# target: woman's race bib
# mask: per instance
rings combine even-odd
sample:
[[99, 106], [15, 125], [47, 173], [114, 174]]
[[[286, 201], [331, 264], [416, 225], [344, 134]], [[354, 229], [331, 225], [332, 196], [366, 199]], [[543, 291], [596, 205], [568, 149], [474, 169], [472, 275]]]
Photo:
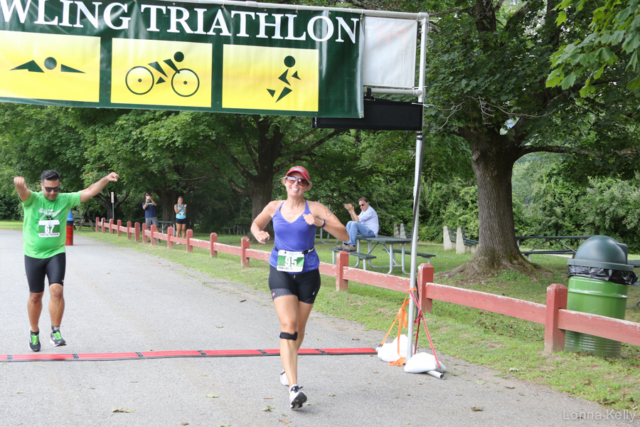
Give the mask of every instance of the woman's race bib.
[[296, 252], [281, 250], [278, 251], [277, 266], [277, 271], [294, 272], [301, 272], [304, 266], [305, 255], [301, 252]]

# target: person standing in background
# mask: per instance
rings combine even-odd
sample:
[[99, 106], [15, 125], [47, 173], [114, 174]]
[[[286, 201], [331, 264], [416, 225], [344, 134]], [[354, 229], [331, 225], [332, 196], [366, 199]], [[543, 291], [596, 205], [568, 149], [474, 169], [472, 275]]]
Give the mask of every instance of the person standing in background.
[[145, 210], [145, 221], [148, 228], [150, 228], [152, 224], [159, 226], [157, 214], [156, 209], [157, 204], [152, 198], [150, 193], [146, 193], [145, 197], [145, 201], [142, 205], [143, 210]]
[[174, 210], [176, 214], [176, 237], [180, 237], [182, 232], [182, 238], [186, 238], [186, 215], [187, 205], [183, 203], [183, 199], [180, 195], [176, 205], [174, 205]]

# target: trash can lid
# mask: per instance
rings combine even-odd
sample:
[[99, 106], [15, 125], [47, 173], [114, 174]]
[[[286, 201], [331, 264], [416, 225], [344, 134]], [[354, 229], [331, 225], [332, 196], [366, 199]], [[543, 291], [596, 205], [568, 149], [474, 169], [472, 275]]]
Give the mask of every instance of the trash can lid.
[[574, 259], [567, 260], [568, 265], [572, 265], [626, 271], [633, 271], [633, 266], [627, 264], [627, 254], [622, 246], [626, 246], [607, 236], [593, 236], [585, 241], [577, 250]]

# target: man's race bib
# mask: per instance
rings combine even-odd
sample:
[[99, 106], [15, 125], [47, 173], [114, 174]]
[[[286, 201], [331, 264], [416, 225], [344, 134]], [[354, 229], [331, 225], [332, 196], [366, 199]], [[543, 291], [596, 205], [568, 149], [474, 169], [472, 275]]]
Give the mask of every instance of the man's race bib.
[[51, 220], [40, 220], [38, 224], [39, 224], [39, 237], [47, 238], [58, 237], [60, 236], [60, 223], [56, 218]]
[[301, 272], [304, 266], [305, 255], [301, 252], [296, 252], [280, 250], [278, 252], [277, 271], [294, 272]]

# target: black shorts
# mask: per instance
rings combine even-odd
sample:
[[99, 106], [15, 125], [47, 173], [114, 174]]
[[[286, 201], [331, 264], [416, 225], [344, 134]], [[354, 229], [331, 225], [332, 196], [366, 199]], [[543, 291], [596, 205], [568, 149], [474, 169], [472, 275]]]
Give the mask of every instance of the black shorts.
[[30, 293], [40, 293], [44, 292], [45, 282], [45, 276], [47, 276], [50, 285], [53, 283], [58, 283], [64, 285], [64, 281], [66, 266], [66, 253], [61, 253], [49, 258], [41, 259], [29, 257], [25, 255], [25, 268], [29, 286]]
[[269, 286], [273, 299], [285, 295], [296, 295], [299, 301], [304, 303], [313, 304], [321, 285], [321, 280], [319, 270], [314, 270], [302, 273], [292, 274], [287, 272], [279, 271], [274, 267], [270, 265]]
[[176, 218], [176, 224], [186, 224], [187, 222], [186, 218], [184, 219], [180, 219]]

